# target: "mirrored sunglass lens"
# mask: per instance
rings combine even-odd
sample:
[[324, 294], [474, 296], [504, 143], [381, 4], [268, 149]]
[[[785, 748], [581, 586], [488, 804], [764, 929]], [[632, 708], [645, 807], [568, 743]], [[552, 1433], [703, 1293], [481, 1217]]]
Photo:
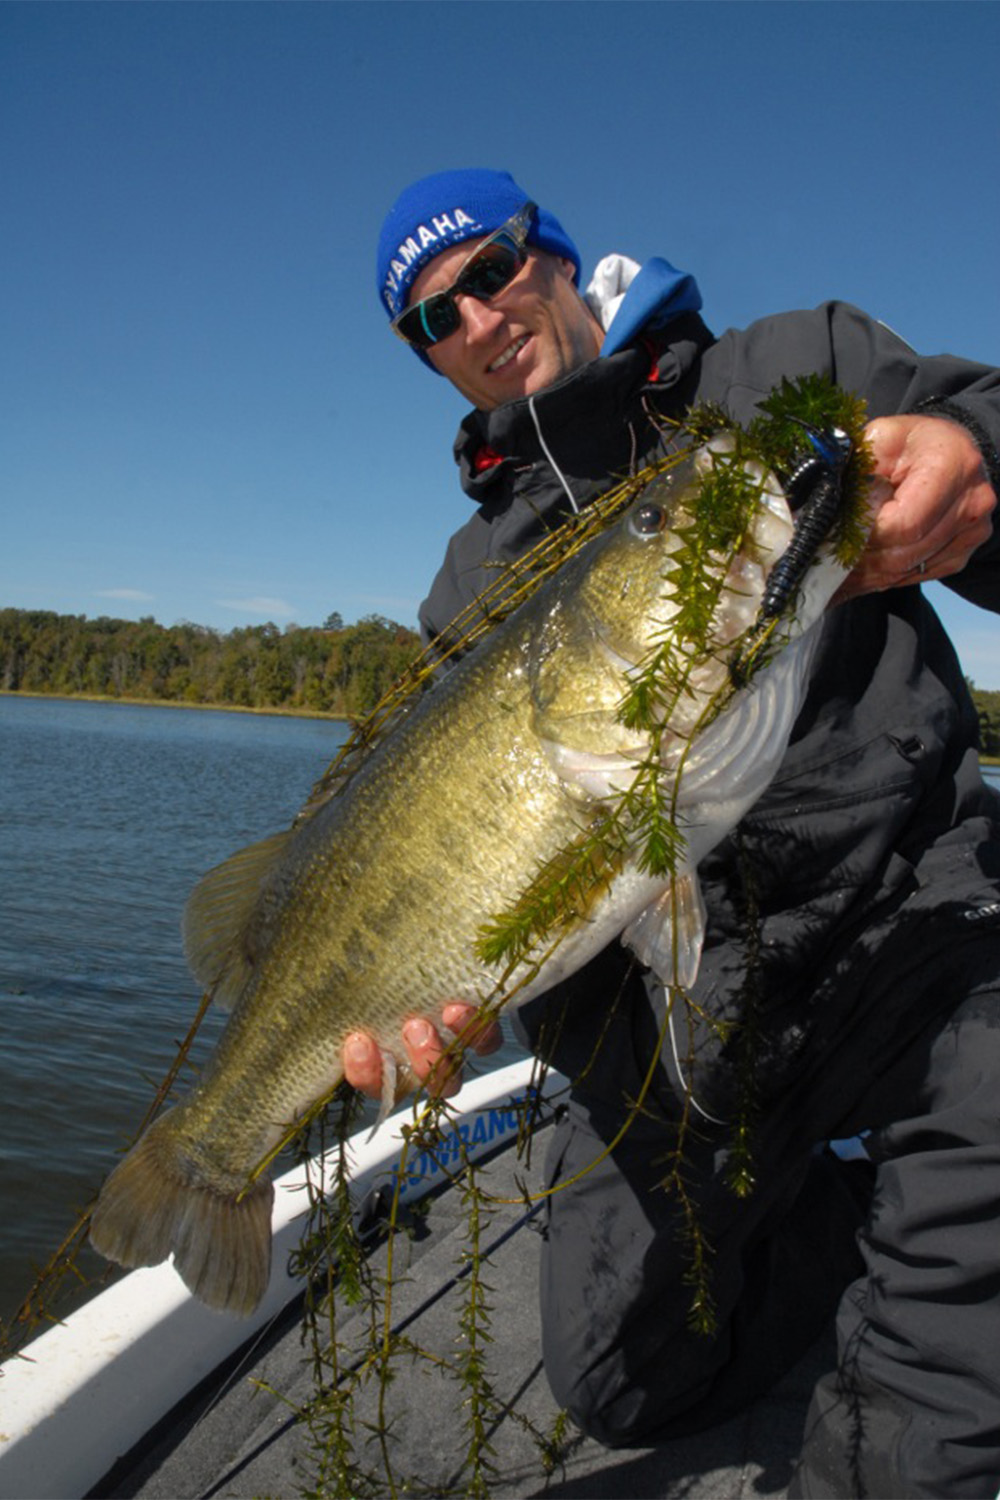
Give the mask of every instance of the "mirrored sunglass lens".
[[468, 265], [459, 278], [456, 288], [479, 298], [488, 298], [496, 294], [511, 281], [524, 262], [524, 258], [519, 249], [499, 241], [484, 245], [474, 260]]
[[424, 316], [423, 323], [434, 341], [438, 341], [456, 330], [459, 325], [460, 317], [458, 309], [450, 295], [445, 293], [429, 299], [424, 305]]
[[420, 348], [427, 348], [457, 329], [459, 320], [457, 308], [447, 294], [439, 294], [413, 306], [398, 320], [397, 327], [402, 336]]

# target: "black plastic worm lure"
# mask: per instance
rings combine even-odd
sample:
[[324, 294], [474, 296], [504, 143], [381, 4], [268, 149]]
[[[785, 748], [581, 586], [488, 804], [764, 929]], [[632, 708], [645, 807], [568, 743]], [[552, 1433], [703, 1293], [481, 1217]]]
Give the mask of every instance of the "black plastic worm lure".
[[756, 632], [781, 614], [796, 591], [823, 542], [829, 534], [841, 508], [843, 477], [853, 449], [850, 437], [840, 427], [822, 431], [801, 421], [812, 449], [800, 459], [787, 477], [782, 477], [782, 486], [790, 508], [795, 516], [795, 526], [791, 542], [769, 575], [754, 628]]

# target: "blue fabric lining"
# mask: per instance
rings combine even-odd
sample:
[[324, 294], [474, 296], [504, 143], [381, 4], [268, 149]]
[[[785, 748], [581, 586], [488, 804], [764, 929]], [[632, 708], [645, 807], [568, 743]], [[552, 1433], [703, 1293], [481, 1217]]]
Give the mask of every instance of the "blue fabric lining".
[[680, 314], [700, 310], [703, 301], [696, 280], [690, 273], [679, 271], [662, 257], [655, 257], [644, 264], [633, 280], [620, 307], [607, 331], [600, 353], [603, 357], [613, 354], [633, 342], [644, 329], [661, 327]]

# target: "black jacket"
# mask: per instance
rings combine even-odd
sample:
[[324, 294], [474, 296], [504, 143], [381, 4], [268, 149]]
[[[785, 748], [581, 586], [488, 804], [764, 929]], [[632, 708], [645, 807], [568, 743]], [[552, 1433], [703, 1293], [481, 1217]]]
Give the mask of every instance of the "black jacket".
[[[946, 929], [958, 937], [984, 928], [964, 914], [989, 907], [1000, 888], [1000, 819], [995, 798], [978, 773], [977, 719], [953, 647], [922, 590], [914, 586], [863, 597], [830, 613], [808, 695], [777, 778], [740, 827], [700, 867], [709, 923], [697, 995], [715, 1015], [736, 1015], [745, 1004], [747, 923], [755, 924], [759, 982], [772, 1023], [776, 1076], [797, 1051], [803, 1000], [816, 993], [848, 951], [856, 958], [891, 933], [947, 909]], [[496, 566], [520, 555], [571, 508], [565, 485], [580, 507], [664, 447], [652, 416], [680, 419], [695, 402], [717, 402], [743, 423], [780, 379], [818, 371], [866, 399], [871, 417], [909, 411], [936, 399], [954, 404], [944, 409], [973, 427], [996, 485], [996, 448], [1000, 443], [1000, 372], [948, 356], [920, 357], [888, 329], [846, 304], [828, 303], [813, 311], [784, 314], [714, 339], [695, 313], [674, 320], [656, 346], [643, 342], [583, 367], [543, 393], [464, 419], [455, 448], [464, 486], [479, 508], [453, 538], [420, 617], [426, 637], [432, 638], [496, 576]], [[948, 585], [983, 608], [1000, 611], [1000, 529]]]
[[[488, 413], [472, 411], [462, 423], [454, 448], [463, 486], [478, 510], [455, 534], [419, 617], [425, 638], [433, 638], [496, 577], [496, 565], [515, 559], [571, 509], [563, 488], [544, 454], [534, 419], [580, 507], [663, 449], [649, 413], [681, 420], [691, 405], [702, 402], [720, 403], [739, 423], [751, 419], [758, 402], [783, 378], [819, 371], [867, 400], [871, 416], [912, 411], [927, 400], [951, 399], [981, 428], [995, 455], [1000, 443], [1000, 371], [946, 356], [920, 357], [888, 329], [847, 304], [827, 303], [814, 311], [783, 314], [715, 339], [696, 314], [684, 314], [651, 340], [589, 363], [533, 398], [517, 400]], [[1000, 530], [950, 587], [985, 608], [1000, 609]]]

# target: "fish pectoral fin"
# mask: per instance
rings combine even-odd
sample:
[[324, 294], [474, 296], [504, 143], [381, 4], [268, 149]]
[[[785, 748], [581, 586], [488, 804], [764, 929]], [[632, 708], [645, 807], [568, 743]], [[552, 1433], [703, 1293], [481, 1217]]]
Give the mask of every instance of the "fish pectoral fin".
[[642, 963], [649, 967], [661, 983], [668, 987], [677, 984], [689, 990], [697, 978], [704, 938], [706, 914], [704, 901], [696, 872], [678, 875], [667, 887], [623, 932], [622, 940]]
[[605, 752], [579, 750], [551, 738], [539, 738], [548, 761], [567, 793], [573, 798], [589, 804], [618, 796], [632, 785], [637, 773], [637, 764], [645, 744], [639, 744], [632, 754], [615, 749]]
[[243, 991], [254, 963], [247, 939], [263, 886], [283, 855], [292, 832], [285, 831], [248, 846], [209, 872], [196, 885], [185, 907], [182, 928], [186, 956], [193, 974], [206, 989], [214, 988], [214, 1002], [229, 1010]]

